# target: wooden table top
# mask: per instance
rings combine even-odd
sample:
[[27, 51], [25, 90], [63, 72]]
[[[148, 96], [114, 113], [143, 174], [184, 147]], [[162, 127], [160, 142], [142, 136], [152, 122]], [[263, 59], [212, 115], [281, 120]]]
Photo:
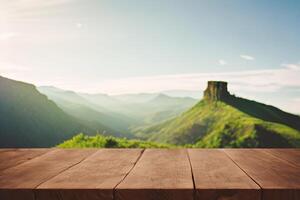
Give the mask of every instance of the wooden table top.
[[0, 149], [0, 200], [108, 200], [300, 200], [300, 149], [145, 149], [62, 149], [53, 148], [49, 149]]

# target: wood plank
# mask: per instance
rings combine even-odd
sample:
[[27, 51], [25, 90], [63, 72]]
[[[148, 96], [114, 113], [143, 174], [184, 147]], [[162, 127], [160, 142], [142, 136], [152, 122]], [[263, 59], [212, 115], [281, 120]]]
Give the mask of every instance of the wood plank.
[[48, 152], [52, 150], [50, 149], [7, 149], [5, 150], [1, 149], [0, 154], [0, 172], [6, 169], [17, 165], [30, 160], [32, 159]]
[[300, 149], [264, 149], [264, 151], [273, 155], [280, 159], [284, 160], [296, 166], [300, 167]]
[[223, 152], [219, 150], [201, 149], [189, 149], [188, 151], [192, 168], [195, 183], [196, 193], [196, 200], [202, 200], [200, 199], [211, 200], [220, 199], [241, 200], [239, 199], [248, 200], [260, 200], [260, 187], [250, 178]]
[[0, 148], [0, 152], [11, 151], [13, 150], [17, 150], [19, 148]]
[[113, 190], [127, 174], [132, 168], [142, 153], [142, 149], [101, 149], [83, 162], [51, 179], [39, 186], [36, 195], [36, 200], [56, 200], [71, 200], [75, 199], [82, 200], [113, 200]]
[[176, 200], [193, 200], [193, 183], [191, 169], [186, 149], [163, 149], [147, 149], [133, 169], [129, 174], [117, 187], [115, 193], [115, 199], [120, 200], [165, 200], [169, 199]]
[[33, 189], [40, 184], [65, 170], [74, 165], [80, 162], [92, 153], [93, 153], [97, 150], [74, 150], [56, 149], [36, 158], [29, 161], [8, 169], [4, 171], [0, 174], [0, 199], [6, 199], [13, 200], [17, 199], [34, 200], [34, 196]]
[[262, 200], [300, 200], [300, 169], [273, 156], [267, 153], [260, 149], [225, 149], [224, 151], [250, 176], [259, 184], [262, 189]]

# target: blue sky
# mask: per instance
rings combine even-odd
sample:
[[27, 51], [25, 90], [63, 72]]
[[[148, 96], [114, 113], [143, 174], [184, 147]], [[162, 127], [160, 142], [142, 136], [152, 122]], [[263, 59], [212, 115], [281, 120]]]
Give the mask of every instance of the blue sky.
[[175, 0], [146, 1], [140, 0], [53, 0], [49, 1], [37, 0], [0, 0], [0, 75], [33, 83], [37, 85], [53, 85], [62, 88], [88, 92], [122, 93], [143, 92], [155, 92], [163, 90], [203, 90], [208, 79], [220, 79], [229, 81], [231, 89], [234, 93], [273, 104], [287, 110], [300, 113], [300, 45], [300, 1], [284, 0], [194, 0], [179, 1]]

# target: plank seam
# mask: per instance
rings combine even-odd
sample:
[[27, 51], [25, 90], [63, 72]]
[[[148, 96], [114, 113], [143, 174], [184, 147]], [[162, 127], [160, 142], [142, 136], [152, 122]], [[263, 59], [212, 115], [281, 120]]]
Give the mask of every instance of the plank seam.
[[131, 168], [125, 175], [116, 185], [113, 189], [113, 200], [117, 199], [116, 198], [116, 189], [126, 178], [131, 172], [134, 168], [142, 156], [145, 150], [146, 149], [142, 149], [141, 153], [140, 154], [136, 160]]
[[263, 200], [263, 189], [261, 185], [253, 178], [243, 169], [236, 163], [238, 162], [236, 162], [231, 158], [229, 154], [227, 154], [227, 152], [223, 149], [220, 150], [232, 161], [232, 162], [246, 174], [253, 182], [257, 184], [258, 187], [259, 185], [260, 191], [260, 199]]
[[95, 151], [95, 152], [91, 154], [86, 157], [85, 157], [76, 163], [75, 163], [72, 165], [71, 165], [58, 173], [59, 174], [54, 175], [46, 180], [44, 181], [43, 181], [33, 188], [34, 200], [37, 200], [35, 189], [36, 189], [41, 185], [46, 182], [56, 177], [64, 172], [77, 165], [81, 163], [87, 159], [88, 158], [97, 153], [100, 150]]
[[197, 199], [196, 198], [196, 191], [195, 180], [193, 170], [191, 161], [188, 149], [186, 149], [187, 154], [190, 166], [191, 173], [192, 177], [193, 185], [193, 200]]
[[[52, 149], [50, 150], [45, 152], [40, 154], [41, 155], [38, 155], [30, 159], [24, 160], [26, 161], [21, 162], [16, 165], [10, 166], [2, 169], [1, 172], [3, 172], [11, 168], [13, 168], [26, 163], [26, 162], [31, 161], [44, 155], [46, 155], [46, 154], [51, 152], [55, 150]], [[9, 149], [8, 151], [10, 151]]]
[[79, 164], [96, 153], [100, 150], [98, 150], [93, 153], [82, 159], [76, 163], [75, 163], [72, 165], [71, 165], [57, 174], [42, 182], [37, 185], [34, 189], [38, 188], [39, 186], [48, 181], [54, 178], [62, 173], [75, 166]]
[[280, 160], [289, 165], [295, 168], [295, 167], [298, 168], [299, 166], [295, 164], [294, 163], [289, 161], [289, 160], [282, 158], [272, 153], [267, 150], [268, 151], [264, 150], [262, 152], [267, 154], [277, 159], [278, 160]]

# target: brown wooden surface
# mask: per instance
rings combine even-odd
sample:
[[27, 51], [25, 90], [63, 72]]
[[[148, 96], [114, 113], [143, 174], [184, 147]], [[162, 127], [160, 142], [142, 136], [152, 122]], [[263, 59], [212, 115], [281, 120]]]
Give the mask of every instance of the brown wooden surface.
[[189, 149], [189, 153], [194, 179], [196, 191], [196, 200], [207, 199], [225, 199], [236, 200], [240, 199], [247, 200], [260, 200], [260, 187], [239, 168], [223, 151], [217, 150]]
[[[113, 190], [124, 178], [132, 168], [142, 153], [142, 149], [101, 149], [82, 162], [39, 186], [37, 192], [36, 199], [47, 200], [56, 199], [71, 200], [75, 199], [86, 200], [95, 200], [99, 199], [104, 200], [109, 200], [113, 199]], [[62, 193], [61, 190], [65, 190]]]
[[0, 199], [7, 199], [11, 200], [18, 199], [30, 199], [34, 200], [34, 195], [32, 191], [40, 184], [48, 180], [54, 176], [58, 174], [72, 166], [80, 162], [89, 155], [96, 150], [68, 150], [56, 149], [36, 158], [23, 163], [14, 167], [12, 167], [2, 172], [0, 176]]
[[51, 151], [51, 149], [1, 149], [0, 152], [0, 172], [6, 169], [17, 165], [34, 158], [43, 154], [47, 152]]
[[217, 150], [207, 149], [148, 149], [144, 151], [140, 149], [79, 149], [67, 150], [55, 149], [0, 149], [0, 200], [104, 200], [195, 200], [259, 200], [300, 200], [300, 149], [221, 149]]
[[187, 150], [183, 149], [168, 150], [150, 149], [146, 149], [139, 161], [122, 183], [116, 187], [116, 200], [159, 200], [164, 199], [189, 200], [193, 200], [193, 181], [188, 157]]
[[247, 173], [255, 182], [259, 184], [262, 189], [262, 199], [265, 200], [300, 200], [300, 168], [290, 164], [266, 152], [262, 148], [261, 150], [257, 149], [225, 149], [224, 151], [231, 157], [233, 161]]
[[280, 159], [284, 160], [296, 166], [300, 167], [300, 150], [296, 149], [265, 149], [266, 152], [271, 154], [275, 156]]

